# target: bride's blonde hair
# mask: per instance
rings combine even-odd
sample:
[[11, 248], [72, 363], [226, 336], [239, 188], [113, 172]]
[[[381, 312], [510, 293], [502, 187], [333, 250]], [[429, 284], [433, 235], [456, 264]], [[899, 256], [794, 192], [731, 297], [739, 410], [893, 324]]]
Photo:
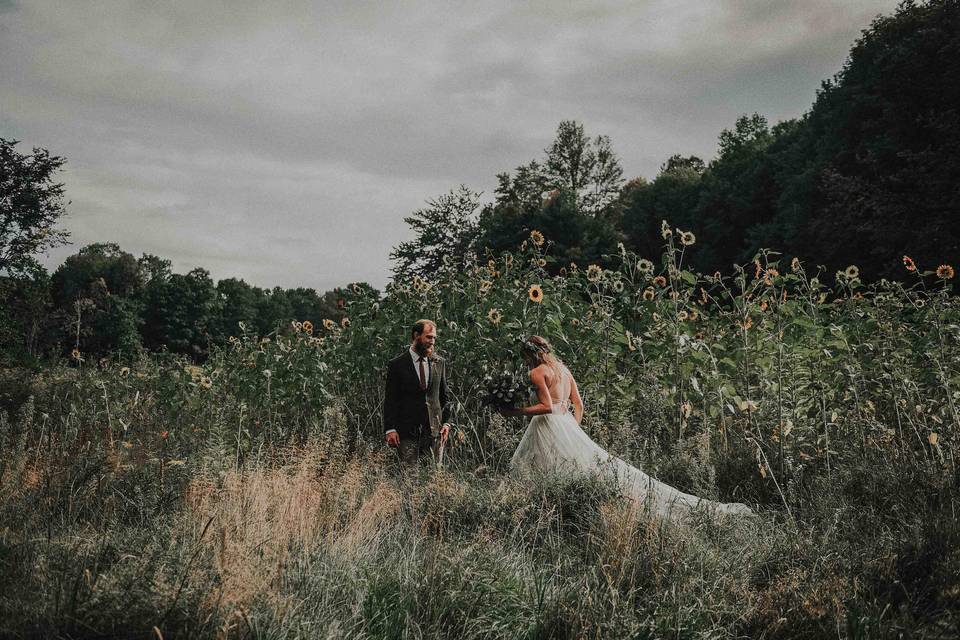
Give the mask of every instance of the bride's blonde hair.
[[545, 363], [558, 377], [562, 375], [565, 367], [561, 360], [554, 355], [553, 349], [548, 340], [538, 335], [531, 335], [522, 340], [521, 345], [521, 350], [524, 356], [528, 358], [538, 366]]

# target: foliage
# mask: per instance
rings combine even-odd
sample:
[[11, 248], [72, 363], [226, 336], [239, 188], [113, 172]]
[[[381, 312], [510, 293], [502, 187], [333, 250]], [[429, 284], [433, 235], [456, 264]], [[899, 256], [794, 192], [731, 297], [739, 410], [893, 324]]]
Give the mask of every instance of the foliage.
[[32, 154], [21, 154], [15, 148], [19, 141], [0, 138], [0, 274], [6, 272], [19, 262], [29, 258], [36, 253], [65, 242], [67, 234], [55, 226], [65, 212], [62, 184], [54, 182], [54, 177], [66, 161], [61, 157], [51, 156], [46, 149], [34, 148]]

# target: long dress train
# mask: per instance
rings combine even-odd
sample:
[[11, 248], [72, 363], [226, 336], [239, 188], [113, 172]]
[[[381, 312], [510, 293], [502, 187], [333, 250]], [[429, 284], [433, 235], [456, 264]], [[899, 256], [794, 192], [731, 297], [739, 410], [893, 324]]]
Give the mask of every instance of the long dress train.
[[[740, 515], [753, 515], [752, 509], [741, 503], [720, 503], [685, 493], [648, 475], [641, 470], [608, 453], [585, 433], [568, 410], [568, 401], [553, 402], [551, 414], [533, 416], [511, 460], [511, 468], [519, 472], [548, 473], [583, 473], [615, 480], [623, 495], [662, 517], [678, 518], [694, 510], [708, 510], [716, 513]], [[565, 371], [552, 397], [568, 398], [570, 389], [569, 372]]]

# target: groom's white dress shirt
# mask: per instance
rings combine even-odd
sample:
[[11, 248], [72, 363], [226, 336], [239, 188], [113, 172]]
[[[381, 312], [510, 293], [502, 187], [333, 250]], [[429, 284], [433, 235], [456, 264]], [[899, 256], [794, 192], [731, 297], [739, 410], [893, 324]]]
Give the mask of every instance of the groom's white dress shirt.
[[[409, 349], [409, 353], [411, 357], [413, 365], [418, 374], [419, 379], [419, 364], [421, 357], [411, 346]], [[430, 368], [428, 359], [424, 358], [424, 382], [425, 386], [429, 387], [430, 377]], [[385, 432], [387, 434], [398, 431], [395, 429], [390, 429]]]

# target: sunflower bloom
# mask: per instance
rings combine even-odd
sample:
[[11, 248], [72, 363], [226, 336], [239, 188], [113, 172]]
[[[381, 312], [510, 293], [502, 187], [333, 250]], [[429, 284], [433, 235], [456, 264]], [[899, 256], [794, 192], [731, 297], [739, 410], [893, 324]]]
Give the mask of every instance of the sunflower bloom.
[[936, 273], [937, 277], [944, 280], [953, 278], [955, 274], [953, 267], [945, 264], [937, 267]]
[[479, 292], [484, 295], [489, 292], [493, 284], [491, 281], [485, 279], [480, 281]]
[[647, 287], [644, 291], [642, 295], [643, 299], [647, 301], [652, 301], [655, 297], [655, 290], [651, 287]]
[[684, 231], [680, 233], [680, 240], [682, 245], [689, 246], [695, 244], [696, 239], [694, 234], [688, 231]]
[[302, 327], [303, 331], [308, 334], [312, 334], [313, 332], [313, 326], [311, 321], [307, 320], [303, 322]]
[[487, 319], [491, 324], [498, 325], [502, 319], [502, 315], [499, 309], [495, 308], [491, 308], [487, 314]]
[[612, 283], [612, 287], [615, 292], [619, 293], [624, 290], [624, 285], [622, 280], [617, 279]]
[[844, 270], [844, 275], [849, 279], [857, 278], [859, 275], [859, 268], [855, 265], [850, 265]]
[[325, 319], [321, 322], [326, 330], [333, 330], [336, 326], [333, 320], [329, 319]]
[[689, 317], [689, 313], [685, 310], [681, 310], [680, 312], [679, 310], [677, 317], [678, 321], [682, 322], [686, 321]]
[[587, 277], [589, 281], [595, 283], [599, 282], [602, 278], [602, 270], [599, 266], [595, 264], [590, 264], [587, 269]]
[[906, 255], [904, 255], [902, 259], [904, 265], [907, 270], [911, 272], [915, 272], [917, 268], [913, 259]]
[[661, 226], [661, 234], [663, 239], [668, 239], [672, 237], [673, 233], [666, 221], [667, 220], [663, 220]]
[[798, 258], [794, 257], [791, 261], [791, 270], [795, 273], [799, 272], [800, 268], [801, 268], [801, 264]]
[[657, 286], [664, 287], [668, 284], [665, 277], [661, 275], [657, 275], [653, 280], [653, 284]]
[[543, 292], [541, 286], [538, 284], [534, 284], [529, 287], [528, 293], [529, 299], [533, 302], [537, 303], [541, 303], [543, 298]]
[[637, 263], [637, 267], [639, 271], [645, 274], [650, 274], [654, 271], [654, 266], [653, 262], [645, 258], [641, 258]]
[[547, 267], [546, 266], [547, 263], [545, 259], [541, 258], [538, 261], [538, 266], [541, 268]]
[[740, 327], [745, 331], [750, 329], [753, 325], [753, 320], [749, 315], [744, 318], [743, 322], [738, 323]]
[[766, 270], [764, 276], [764, 283], [769, 286], [773, 286], [774, 283], [773, 278], [777, 277], [780, 275], [777, 269], [771, 267]]
[[543, 245], [545, 241], [543, 234], [537, 230], [532, 230], [530, 234], [530, 241], [535, 245], [539, 247]]
[[80, 350], [76, 348], [74, 348], [71, 352], [71, 358], [74, 360], [78, 362], [82, 362], [83, 360]]
[[212, 386], [212, 378], [205, 376], [203, 376], [200, 381], [199, 385], [206, 389], [210, 389]]
[[343, 329], [345, 329], [349, 327], [351, 323], [349, 318], [348, 317], [344, 317], [343, 319], [342, 317], [340, 324]]

